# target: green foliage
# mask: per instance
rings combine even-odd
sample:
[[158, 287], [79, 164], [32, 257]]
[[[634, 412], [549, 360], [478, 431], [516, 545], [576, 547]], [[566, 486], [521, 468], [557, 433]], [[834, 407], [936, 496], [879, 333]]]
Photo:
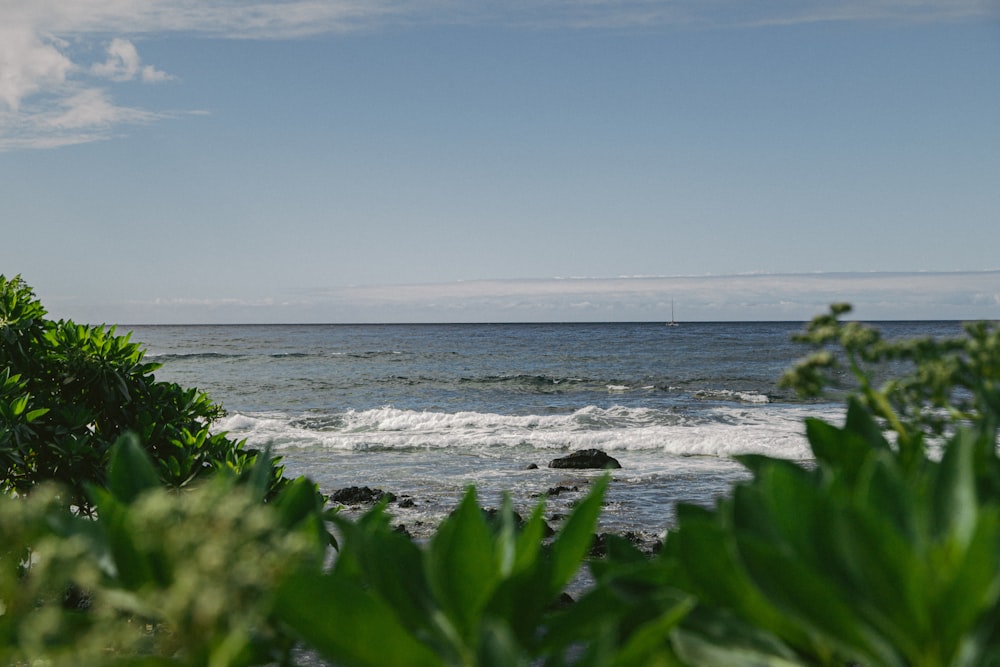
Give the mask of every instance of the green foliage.
[[[1000, 664], [1000, 496], [997, 492], [997, 444], [998, 334], [981, 325], [968, 326], [964, 339], [890, 342], [863, 325], [838, 321], [847, 308], [835, 307], [830, 315], [814, 319], [804, 339], [822, 348], [787, 376], [786, 382], [813, 396], [830, 384], [845, 363], [856, 383], [843, 428], [810, 419], [806, 433], [816, 459], [815, 468], [763, 457], [743, 458], [754, 477], [711, 511], [687, 507], [679, 510], [679, 527], [669, 535], [662, 555], [672, 585], [697, 597], [697, 605], [672, 638], [677, 654], [690, 665], [765, 664], [927, 666]], [[907, 363], [910, 371], [876, 386], [874, 378], [883, 362]]]
[[[842, 322], [837, 318], [850, 312], [850, 305], [836, 304], [829, 314], [815, 318], [798, 340], [814, 347], [815, 351], [782, 377], [782, 383], [796, 389], [802, 396], [819, 396], [826, 388], [843, 386], [840, 381], [846, 374], [855, 382], [848, 386], [860, 402], [894, 434], [899, 446], [899, 456], [908, 464], [918, 465], [925, 456], [928, 436], [940, 436], [958, 424], [969, 424], [979, 432], [986, 449], [977, 453], [977, 465], [990, 466], [995, 457], [989, 444], [995, 441], [1000, 413], [1000, 330], [983, 322], [965, 324], [965, 337], [940, 339], [926, 338], [898, 341], [885, 340], [877, 330], [857, 322]], [[892, 371], [880, 386], [875, 386], [875, 378], [887, 376], [887, 368]]]
[[[302, 501], [316, 496], [314, 488], [307, 489], [304, 481], [289, 485], [264, 504], [262, 490], [224, 473], [179, 493], [163, 489], [147, 454], [133, 436], [124, 436], [112, 447], [108, 488], [90, 488], [99, 519], [74, 514], [55, 486], [41, 485], [26, 498], [0, 497], [0, 664], [101, 665], [258, 665], [288, 662], [293, 642], [273, 613], [276, 589], [293, 574], [321, 569], [327, 545], [325, 534], [315, 528], [324, 521], [322, 508]], [[270, 468], [263, 459], [255, 465]]]
[[[85, 511], [89, 508], [84, 488], [91, 483], [103, 484], [110, 446], [125, 432], [136, 433], [153, 461], [158, 478], [167, 486], [182, 487], [206, 472], [226, 469], [242, 474], [249, 470], [257, 455], [223, 435], [210, 433], [210, 427], [224, 412], [202, 392], [155, 380], [157, 364], [144, 362], [144, 350], [112, 327], [79, 325], [69, 321], [51, 321], [29, 287], [18, 277], [8, 280], [0, 274], [0, 489], [23, 493], [42, 481], [54, 481], [73, 491], [75, 504]], [[271, 476], [275, 489], [281, 485], [281, 468], [275, 467]]]
[[556, 615], [559, 596], [576, 573], [590, 546], [607, 481], [602, 479], [572, 513], [549, 546], [543, 548], [543, 506], [539, 506], [521, 530], [517, 528], [509, 500], [503, 504], [497, 523], [488, 522], [477, 502], [474, 489], [470, 489], [459, 507], [444, 521], [425, 548], [418, 547], [408, 536], [392, 530], [381, 506], [354, 522], [337, 518], [344, 544], [333, 569], [325, 573], [305, 573], [295, 576], [278, 594], [278, 612], [306, 641], [337, 662], [360, 665], [412, 664], [421, 665], [529, 664], [534, 658], [559, 656], [571, 642], [585, 640], [585, 635], [549, 636], [544, 630]]

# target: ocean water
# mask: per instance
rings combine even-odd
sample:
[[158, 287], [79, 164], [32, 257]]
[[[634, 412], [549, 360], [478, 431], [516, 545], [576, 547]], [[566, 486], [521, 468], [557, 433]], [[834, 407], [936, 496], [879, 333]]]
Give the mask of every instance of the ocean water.
[[[202, 389], [228, 410], [216, 429], [282, 456], [289, 474], [310, 476], [326, 494], [347, 486], [368, 486], [390, 492], [407, 502], [390, 504], [390, 513], [418, 537], [426, 533], [454, 507], [470, 483], [476, 485], [482, 504], [495, 507], [506, 492], [523, 513], [542, 499], [555, 522], [602, 472], [550, 469], [548, 461], [578, 449], [599, 448], [619, 460], [623, 468], [613, 471], [600, 530], [632, 533], [653, 542], [674, 523], [677, 503], [712, 504], [748, 475], [733, 456], [750, 453], [809, 461], [803, 419], [814, 416], [839, 423], [844, 413], [840, 402], [803, 402], [777, 384], [780, 375], [808, 350], [790, 339], [803, 323], [684, 323], [675, 328], [659, 323], [606, 323], [594, 324], [291, 325], [127, 326], [147, 350], [147, 360], [162, 364], [155, 377]], [[877, 324], [887, 336], [956, 335], [961, 326], [954, 322], [893, 322]]]

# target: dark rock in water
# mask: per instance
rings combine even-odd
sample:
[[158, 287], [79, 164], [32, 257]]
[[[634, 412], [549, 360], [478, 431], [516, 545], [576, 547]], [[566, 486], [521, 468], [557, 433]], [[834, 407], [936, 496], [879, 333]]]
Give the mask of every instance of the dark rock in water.
[[559, 495], [565, 492], [578, 492], [579, 490], [578, 486], [569, 487], [562, 485], [557, 486], [549, 488], [546, 494], [547, 496], [551, 497]]
[[588, 449], [574, 452], [566, 456], [552, 460], [549, 464], [550, 468], [595, 469], [614, 469], [621, 468], [620, 463], [615, 459], [604, 452], [596, 449]]
[[374, 503], [386, 498], [391, 502], [395, 501], [396, 497], [394, 494], [382, 491], [381, 489], [372, 489], [368, 487], [358, 487], [349, 487], [335, 491], [330, 497], [331, 501], [344, 504], [352, 505]]
[[[500, 529], [501, 515], [501, 510], [494, 508], [483, 508], [482, 511], [489, 525], [495, 530]], [[515, 511], [511, 513], [515, 524], [519, 530], [523, 530], [526, 524], [526, 520], [517, 512]], [[554, 536], [555, 532], [548, 523], [543, 521], [543, 536], [548, 537]]]
[[525, 469], [526, 470], [534, 470], [538, 469], [538, 465], [534, 463], [530, 463]]
[[411, 497], [407, 497], [398, 501], [397, 505], [401, 508], [411, 508], [415, 506], [415, 502]]
[[632, 531], [627, 531], [620, 534], [608, 533], [595, 534], [591, 546], [589, 556], [599, 558], [608, 555], [609, 551], [615, 549], [614, 542], [627, 543], [647, 556], [652, 556], [660, 552], [662, 545], [662, 540], [658, 538], [649, 539], [642, 534]]
[[564, 610], [572, 606], [575, 602], [574, 598], [570, 594], [563, 592], [551, 605], [552, 609], [557, 610]]

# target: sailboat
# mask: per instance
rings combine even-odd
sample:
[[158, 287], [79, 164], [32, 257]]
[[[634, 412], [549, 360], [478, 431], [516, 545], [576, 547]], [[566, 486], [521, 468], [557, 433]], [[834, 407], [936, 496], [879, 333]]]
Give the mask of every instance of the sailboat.
[[665, 326], [672, 327], [676, 327], [680, 325], [675, 321], [674, 316], [674, 302], [672, 299], [671, 304], [671, 320]]

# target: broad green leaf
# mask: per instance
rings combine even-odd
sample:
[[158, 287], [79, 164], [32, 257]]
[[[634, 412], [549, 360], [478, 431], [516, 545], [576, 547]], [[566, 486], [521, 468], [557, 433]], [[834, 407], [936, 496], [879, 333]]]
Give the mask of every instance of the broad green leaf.
[[[976, 528], [960, 562], [956, 563], [953, 575], [948, 578], [945, 589], [936, 601], [932, 623], [941, 646], [952, 655], [960, 649], [960, 642], [969, 642], [981, 634], [981, 628], [993, 626], [997, 607], [1000, 602], [1000, 508], [992, 505], [979, 511]], [[978, 664], [999, 664], [982, 659]]]
[[336, 565], [337, 573], [353, 578], [396, 610], [401, 622], [413, 632], [423, 629], [434, 635], [441, 635], [433, 614], [434, 609], [424, 569], [422, 553], [409, 537], [391, 529], [384, 514], [384, 505], [379, 505], [354, 523], [339, 516], [335, 520], [342, 533], [343, 543]]
[[545, 504], [540, 502], [535, 508], [516, 539], [516, 556], [511, 573], [517, 573], [536, 567], [538, 562], [546, 527], [544, 516]]
[[695, 633], [685, 631], [673, 634], [673, 646], [686, 667], [802, 667], [803, 662], [793, 657], [786, 657], [764, 652], [746, 644], [721, 642], [715, 639], [707, 639]]
[[135, 537], [129, 527], [129, 506], [107, 491], [97, 487], [90, 487], [89, 492], [92, 502], [97, 506], [99, 514], [99, 525], [105, 534], [112, 563], [102, 563], [105, 570], [109, 570], [126, 589], [137, 590], [150, 585], [163, 585], [167, 583], [145, 553], [136, 546]]
[[[281, 491], [271, 504], [278, 512], [284, 526], [290, 528], [312, 514], [318, 513], [322, 508], [319, 501], [316, 485], [307, 478], [299, 477], [287, 484]], [[266, 468], [268, 477], [270, 476], [270, 462], [262, 464], [258, 462], [254, 467], [255, 471], [259, 464]]]
[[665, 664], [676, 660], [669, 648], [669, 634], [693, 608], [696, 602], [694, 598], [686, 597], [679, 599], [671, 606], [655, 618], [641, 626], [631, 635], [615, 657], [614, 665], [642, 665]]
[[874, 449], [871, 443], [855, 433], [846, 431], [819, 419], [806, 419], [806, 433], [812, 450], [818, 462], [825, 468], [836, 474], [847, 475], [850, 480], [857, 474], [859, 468]]
[[[273, 467], [273, 460], [269, 451], [261, 453], [255, 457], [250, 471], [250, 475], [247, 483], [254, 494], [259, 500], [263, 500], [266, 496], [271, 484]], [[202, 441], [208, 435], [206, 430], [201, 433]]]
[[10, 403], [12, 414], [16, 417], [20, 416], [25, 410], [28, 404], [29, 396], [23, 395], [13, 400]]
[[478, 505], [474, 488], [470, 488], [459, 506], [439, 527], [432, 539], [425, 555], [426, 568], [431, 588], [441, 606], [464, 638], [470, 639], [479, 622], [482, 610], [492, 594], [499, 578], [497, 557], [494, 551], [494, 537]]
[[890, 446], [882, 430], [869, 411], [864, 407], [856, 396], [850, 396], [847, 401], [848, 405], [844, 431], [858, 435], [868, 447], [881, 450], [889, 450]]
[[499, 577], [503, 579], [508, 578], [514, 570], [517, 554], [516, 529], [512, 504], [509, 494], [505, 493], [499, 515], [499, 523], [495, 543], [495, 550]]
[[962, 428], [948, 444], [933, 481], [932, 494], [933, 519], [932, 534], [939, 539], [953, 539], [963, 551], [971, 538], [977, 519], [977, 507], [974, 469], [973, 465], [977, 442], [975, 432], [970, 429]]
[[160, 487], [160, 479], [149, 457], [140, 444], [136, 435], [128, 433], [119, 438], [112, 446], [108, 468], [108, 487], [115, 497], [125, 503], [131, 503], [140, 493]]
[[390, 665], [402, 667], [418, 667], [444, 665], [443, 660], [409, 632], [399, 621], [393, 608], [350, 579], [335, 575], [299, 574], [286, 581], [279, 587], [276, 598], [276, 615], [326, 658], [337, 663], [382, 667]]
[[495, 622], [487, 622], [481, 633], [476, 662], [477, 667], [528, 667], [529, 663], [509, 629], [505, 625]]
[[762, 630], [770, 632], [784, 639], [794, 646], [807, 647], [809, 643], [807, 634], [789, 616], [778, 609], [754, 584], [739, 559], [730, 533], [707, 513], [685, 510], [680, 527], [668, 535], [665, 550], [677, 556], [678, 568], [686, 589], [708, 604], [730, 609]]
[[[890, 667], [903, 667], [905, 663], [883, 638], [858, 621], [855, 611], [855, 600], [844, 600], [844, 592], [833, 579], [809, 566], [814, 564], [800, 558], [800, 554], [788, 553], [776, 544], [755, 539], [739, 539], [739, 553], [755, 585], [762, 591], [769, 601], [784, 612], [790, 620], [806, 630], [813, 650], [819, 648], [821, 652], [832, 653], [832, 647], [839, 646], [849, 653], [872, 657], [876, 663]], [[817, 642], [825, 644], [826, 648], [818, 647]]]
[[553, 541], [551, 549], [552, 569], [551, 579], [549, 583], [549, 592], [554, 596], [559, 594], [571, 580], [579, 568], [591, 545], [604, 497], [610, 478], [605, 475], [596, 481], [588, 494], [574, 509]]
[[930, 580], [934, 575], [925, 552], [908, 539], [895, 522], [883, 514], [879, 505], [866, 505], [828, 517], [826, 523], [834, 546], [829, 551], [827, 560], [813, 567], [833, 581], [840, 584], [842, 594], [853, 606], [857, 624], [868, 626], [893, 645], [899, 653], [913, 655], [923, 637], [936, 635], [930, 615], [933, 602], [933, 587]]
[[812, 555], [824, 548], [820, 521], [825, 501], [822, 495], [816, 492], [816, 476], [790, 461], [770, 460], [767, 465], [759, 465], [754, 484], [738, 486], [733, 493], [732, 515], [734, 531], [753, 535], [765, 541], [779, 542], [806, 555]]

